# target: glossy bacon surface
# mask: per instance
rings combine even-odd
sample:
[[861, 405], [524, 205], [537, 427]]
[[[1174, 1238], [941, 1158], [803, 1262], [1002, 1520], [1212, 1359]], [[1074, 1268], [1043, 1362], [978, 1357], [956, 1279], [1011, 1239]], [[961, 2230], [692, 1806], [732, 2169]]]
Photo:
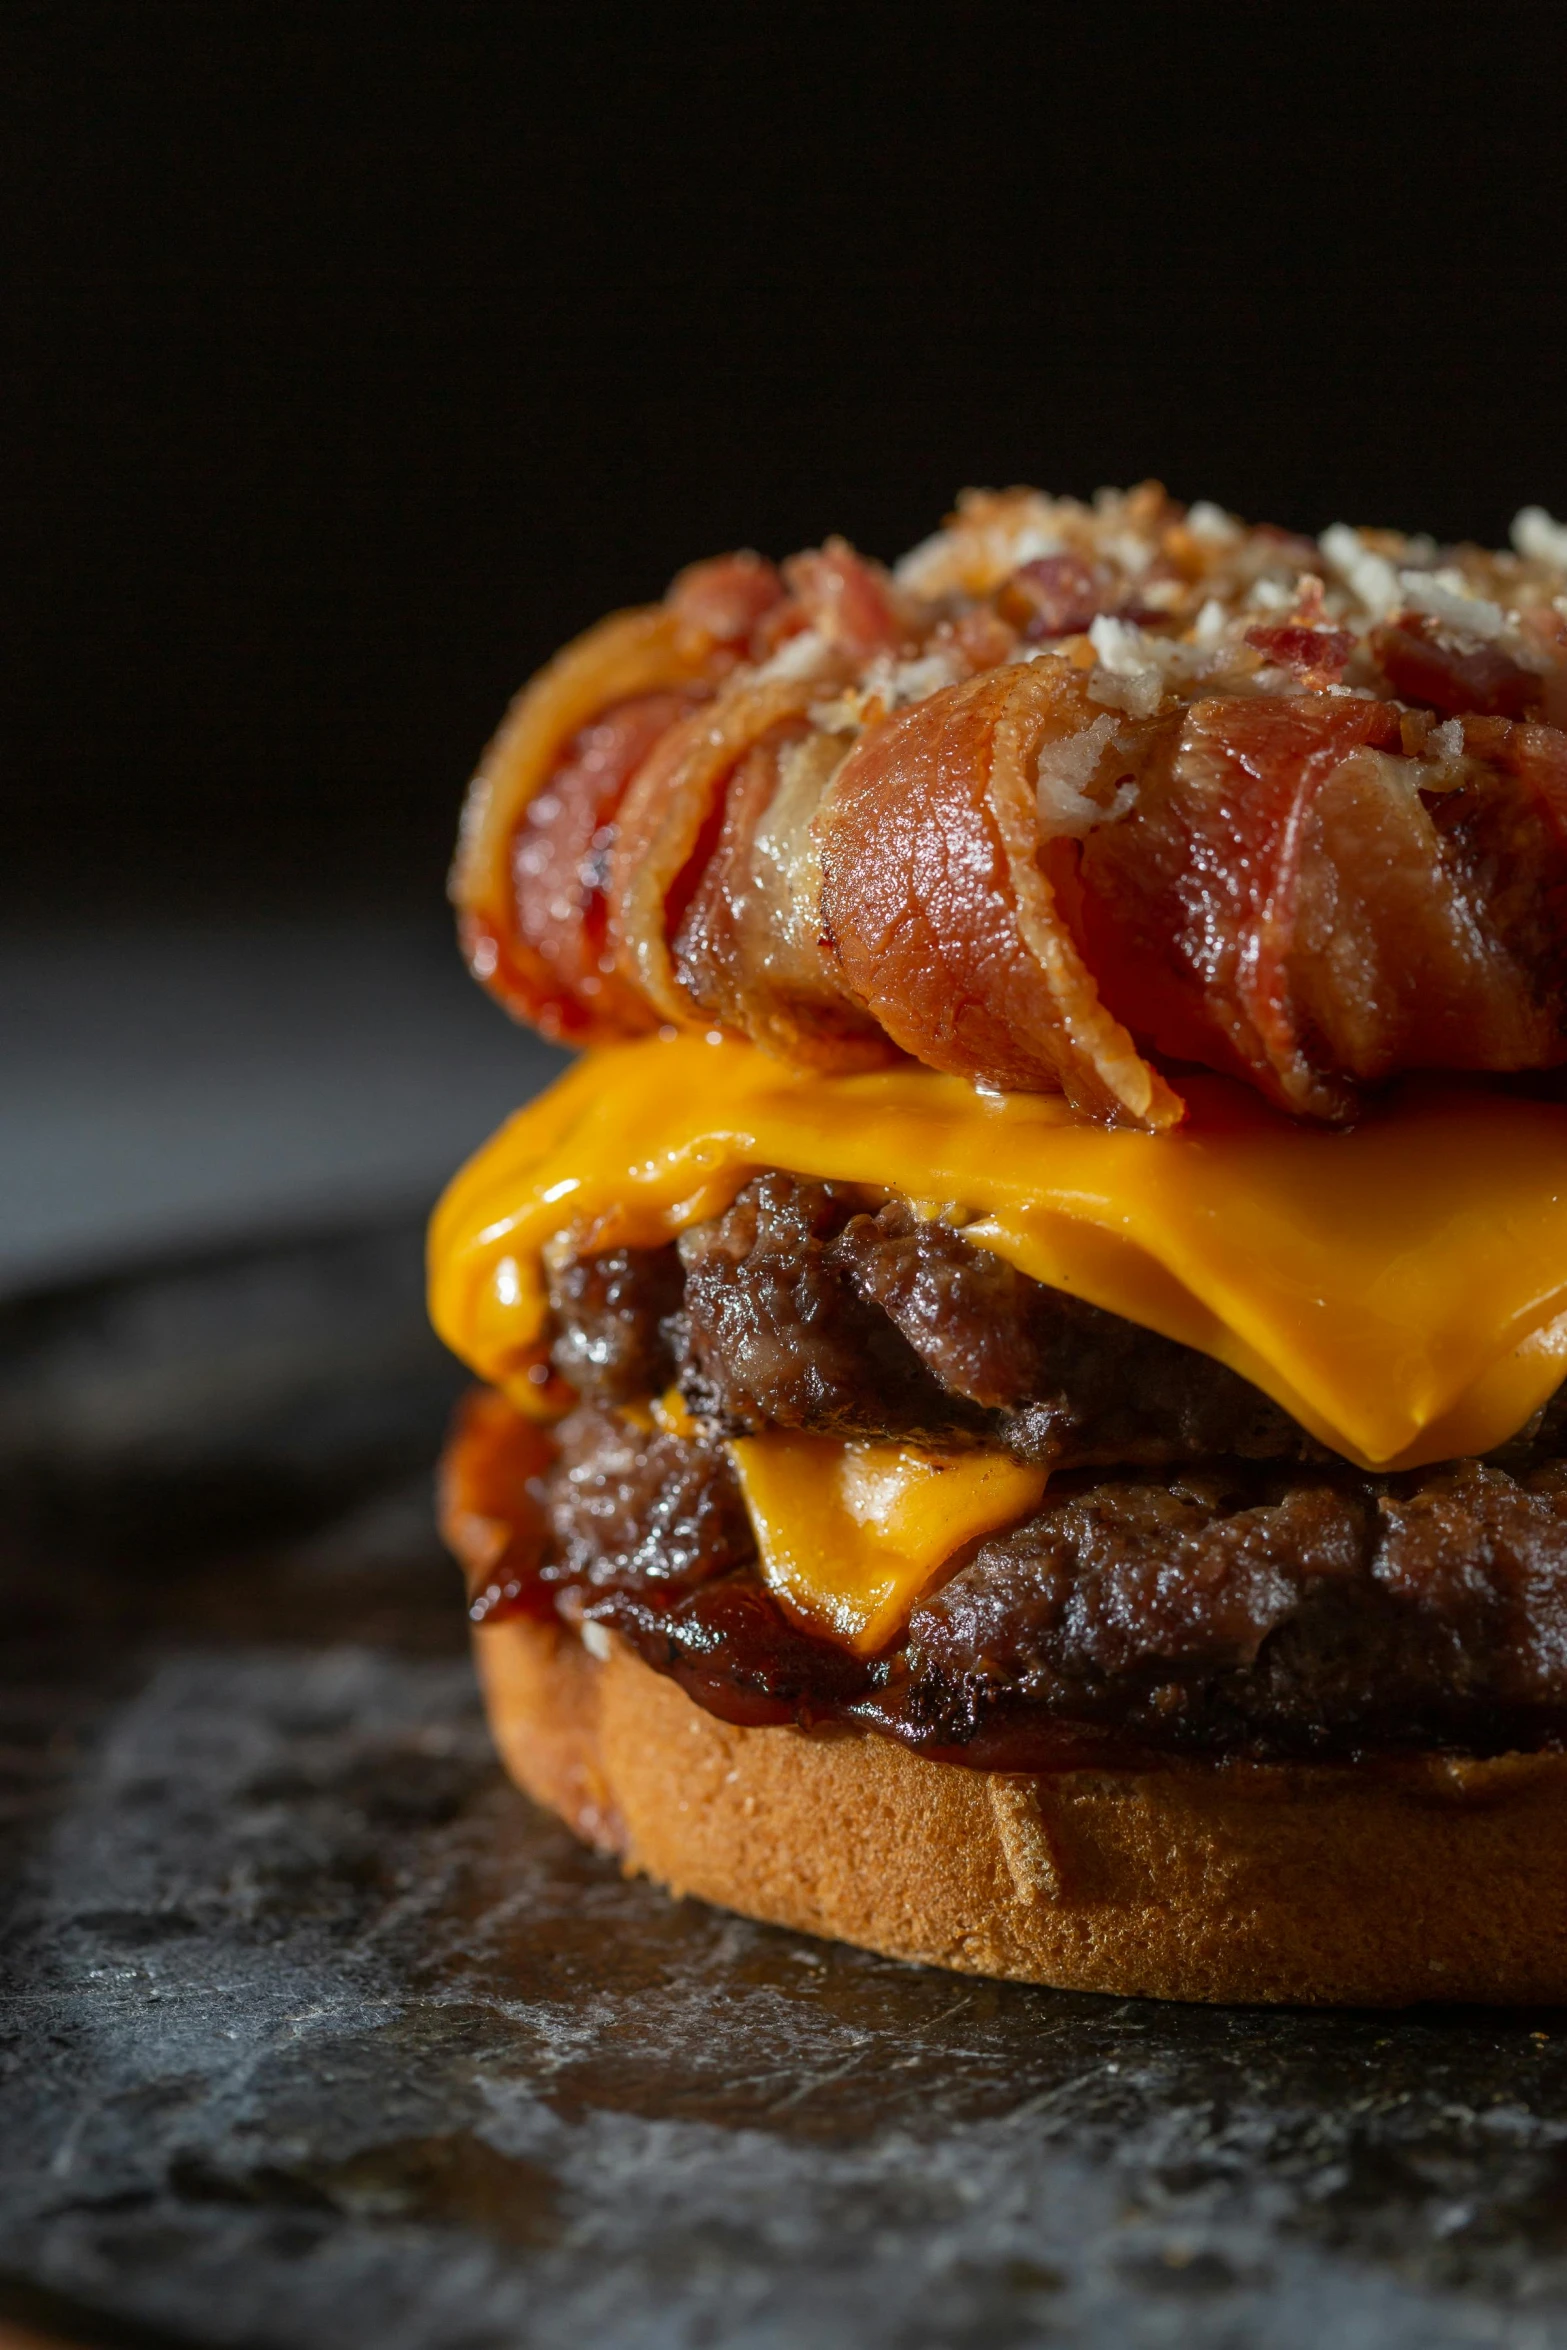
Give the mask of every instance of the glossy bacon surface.
[[[643, 996], [617, 970], [608, 931], [608, 868], [627, 787], [651, 752], [693, 705], [690, 691], [645, 694], [614, 705], [574, 736], [542, 791], [526, 807], [513, 839], [511, 857], [512, 904], [517, 937], [548, 970], [559, 988], [554, 1004], [557, 1027], [567, 1034], [578, 1017], [588, 1020], [594, 1033], [633, 1034], [653, 1026], [653, 1015]], [[533, 1016], [545, 1025], [545, 1005]]]
[[826, 791], [843, 758], [843, 744], [800, 721], [781, 723], [753, 744], [731, 779], [715, 844], [672, 926], [671, 950], [680, 985], [689, 999], [713, 1020], [796, 1062], [827, 1068], [873, 1067], [896, 1056], [871, 1007], [845, 991], [837, 966], [825, 949], [818, 819]]
[[[583, 767], [585, 730], [605, 726], [618, 710], [652, 696], [700, 693], [713, 658], [713, 641], [666, 607], [611, 616], [570, 645], [519, 695], [486, 753], [469, 790], [451, 883], [461, 941], [472, 970], [516, 1016], [569, 1043], [593, 1042], [628, 1030], [612, 1015], [605, 1021], [571, 987], [564, 965], [582, 967], [595, 959], [587, 942], [569, 943], [570, 898], [564, 899], [560, 921], [543, 923], [525, 883], [520, 905], [517, 881], [535, 844], [526, 839], [530, 811], [558, 776], [563, 800], [574, 812], [582, 793], [573, 772]], [[579, 922], [587, 923], [591, 884], [573, 884]], [[606, 800], [619, 799], [606, 774], [600, 780]], [[548, 821], [541, 853], [549, 854]]]
[[1181, 1116], [1179, 1063], [1224, 1069], [1302, 1117], [1349, 1119], [1368, 1090], [1407, 1068], [1541, 1069], [1567, 1060], [1567, 534], [1533, 509], [1515, 525], [1515, 554], [1334, 529], [1317, 541], [1244, 525], [1146, 486], [1084, 506], [1027, 492], [969, 493], [948, 525], [889, 574], [838, 539], [782, 565], [736, 555], [683, 572], [662, 605], [613, 617], [568, 648], [514, 704], [471, 792], [452, 889], [472, 967], [516, 1013], [566, 1041], [593, 1043], [667, 1023], [723, 1028], [812, 1067], [859, 1068], [904, 1053], [1002, 1090], [1060, 1090], [1087, 1113], [1160, 1128]]
[[948, 689], [866, 732], [841, 769], [820, 820], [824, 927], [849, 987], [904, 1049], [931, 1065], [1006, 1090], [1064, 1091], [1084, 1111], [1162, 1126], [1179, 1116], [1179, 1103], [1118, 1020], [1105, 1010], [1038, 852], [1037, 775], [1041, 750], [1087, 723], [1080, 674], [1054, 662], [1003, 668]]

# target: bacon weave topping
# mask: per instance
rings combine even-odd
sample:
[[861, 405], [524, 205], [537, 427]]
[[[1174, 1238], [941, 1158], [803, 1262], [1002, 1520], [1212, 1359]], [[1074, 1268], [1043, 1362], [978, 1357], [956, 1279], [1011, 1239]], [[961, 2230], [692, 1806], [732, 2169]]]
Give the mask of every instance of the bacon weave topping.
[[1227, 1070], [1298, 1116], [1350, 1119], [1368, 1089], [1411, 1067], [1535, 1070], [1567, 1061], [1567, 529], [1527, 509], [1505, 554], [1335, 526], [1318, 541], [1240, 523], [1210, 506], [1179, 507], [1154, 484], [1083, 505], [1026, 491], [966, 494], [948, 525], [889, 573], [837, 540], [777, 568], [743, 553], [683, 572], [661, 605], [612, 617], [568, 648], [517, 698], [472, 787], [452, 886], [471, 966], [515, 1013], [565, 1041], [595, 1043], [667, 1023], [729, 1029], [784, 1057], [826, 1068], [866, 1067], [903, 1053], [1001, 1090], [1060, 1090], [1086, 1112], [1159, 1129], [1182, 1115], [1175, 1061]]

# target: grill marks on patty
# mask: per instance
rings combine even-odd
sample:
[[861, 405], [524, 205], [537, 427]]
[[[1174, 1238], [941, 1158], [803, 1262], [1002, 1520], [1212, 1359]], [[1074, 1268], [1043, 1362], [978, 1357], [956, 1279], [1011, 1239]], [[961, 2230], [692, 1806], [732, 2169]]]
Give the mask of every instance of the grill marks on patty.
[[778, 1427], [845, 1436], [907, 1437], [941, 1444], [998, 1443], [1053, 1469], [1092, 1464], [1160, 1465], [1223, 1456], [1262, 1459], [1323, 1458], [1320, 1447], [1268, 1397], [1213, 1359], [1030, 1279], [942, 1222], [922, 1220], [902, 1198], [877, 1202], [860, 1189], [771, 1171], [752, 1179], [725, 1214], [684, 1234], [677, 1247], [579, 1260], [551, 1270], [555, 1367], [586, 1396], [613, 1404], [656, 1392], [677, 1377], [696, 1417], [715, 1433], [742, 1434]]

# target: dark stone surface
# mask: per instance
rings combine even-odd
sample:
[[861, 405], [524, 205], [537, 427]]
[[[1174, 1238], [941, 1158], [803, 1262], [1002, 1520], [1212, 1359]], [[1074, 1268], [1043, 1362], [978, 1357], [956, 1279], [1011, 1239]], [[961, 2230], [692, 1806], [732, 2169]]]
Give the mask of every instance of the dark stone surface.
[[511, 1792], [491, 1762], [468, 1675], [456, 1581], [433, 1544], [424, 1492], [452, 1376], [417, 1333], [416, 1235], [395, 1232], [159, 1274], [12, 1312], [0, 1327], [9, 1534], [0, 1689], [0, 1827], [8, 1868], [0, 2004], [0, 2307], [89, 2340], [428, 2350], [941, 2345], [1269, 2345], [1271, 2350], [1533, 2350], [1567, 2339], [1567, 2017], [1426, 2011], [1402, 2017], [1168, 2008], [962, 1981], [752, 1926], [619, 1879]]

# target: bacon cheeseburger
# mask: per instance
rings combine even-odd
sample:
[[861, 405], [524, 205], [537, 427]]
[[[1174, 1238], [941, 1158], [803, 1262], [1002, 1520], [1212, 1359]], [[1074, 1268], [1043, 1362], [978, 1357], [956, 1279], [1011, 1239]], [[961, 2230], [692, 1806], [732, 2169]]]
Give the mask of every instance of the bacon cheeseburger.
[[781, 567], [741, 554], [687, 570], [659, 606], [613, 616], [562, 653], [515, 703], [472, 788], [453, 885], [471, 966], [513, 1013], [587, 1053], [480, 1151], [443, 1199], [431, 1238], [435, 1323], [481, 1378], [445, 1460], [445, 1530], [465, 1565], [494, 1734], [517, 1779], [591, 1842], [672, 1886], [766, 1919], [959, 1969], [1130, 1994], [1383, 2002], [1567, 1997], [1567, 1143], [1567, 817], [1567, 529], [1528, 509], [1506, 554], [1336, 526], [1314, 542], [1143, 488], [1082, 503], [979, 493], [889, 574], [836, 540]]

